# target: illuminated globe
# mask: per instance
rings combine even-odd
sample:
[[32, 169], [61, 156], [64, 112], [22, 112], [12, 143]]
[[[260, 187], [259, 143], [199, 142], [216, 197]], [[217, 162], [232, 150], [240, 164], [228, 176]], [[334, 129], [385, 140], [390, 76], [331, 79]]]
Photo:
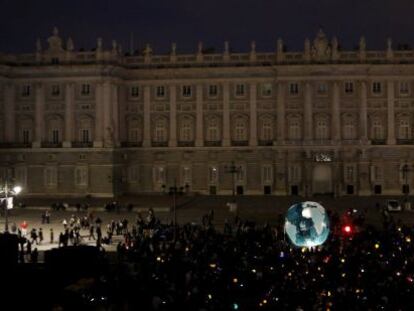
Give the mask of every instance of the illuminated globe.
[[326, 241], [329, 234], [329, 219], [323, 206], [315, 202], [308, 201], [306, 202], [296, 203], [288, 209], [285, 219], [285, 231], [293, 244], [299, 247], [312, 247], [321, 245]]

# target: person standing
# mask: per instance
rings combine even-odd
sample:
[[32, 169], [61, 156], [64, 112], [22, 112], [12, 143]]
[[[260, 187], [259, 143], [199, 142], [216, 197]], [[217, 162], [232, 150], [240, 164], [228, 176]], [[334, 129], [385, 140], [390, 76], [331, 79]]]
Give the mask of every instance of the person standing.
[[92, 224], [90, 224], [89, 233], [89, 239], [90, 241], [92, 237], [93, 240], [95, 240], [94, 229], [94, 225]]
[[50, 244], [53, 244], [54, 242], [54, 233], [53, 228], [50, 228]]
[[43, 233], [43, 232], [42, 228], [39, 228], [38, 236], [39, 240], [39, 244], [41, 244], [44, 238]]

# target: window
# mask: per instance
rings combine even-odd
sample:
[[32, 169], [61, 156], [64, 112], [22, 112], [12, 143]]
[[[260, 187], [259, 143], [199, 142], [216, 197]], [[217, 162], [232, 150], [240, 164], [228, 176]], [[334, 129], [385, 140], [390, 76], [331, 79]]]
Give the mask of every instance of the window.
[[188, 85], [184, 85], [183, 87], [182, 85], [182, 96], [185, 97], [191, 97], [192, 95], [192, 87]]
[[357, 138], [356, 124], [354, 117], [350, 116], [346, 116], [348, 117], [344, 118], [343, 131], [343, 139], [350, 140], [355, 139]]
[[296, 119], [293, 119], [289, 120], [288, 136], [289, 140], [300, 140], [302, 136], [301, 129], [301, 125], [300, 120], [295, 118]]
[[219, 123], [219, 119], [215, 117], [211, 118], [210, 117], [207, 121], [207, 127], [206, 140], [209, 141], [218, 141], [220, 140]]
[[247, 139], [247, 126], [246, 121], [244, 118], [240, 117], [238, 118], [236, 118], [234, 126], [234, 140], [237, 141], [246, 141]]
[[245, 167], [241, 165], [240, 164], [238, 171], [237, 169], [236, 178], [236, 183], [240, 183], [244, 184], [245, 182], [245, 175], [246, 177], [245, 171]]
[[57, 65], [55, 64], [59, 64], [59, 58], [55, 57], [54, 56], [51, 60], [51, 63]]
[[319, 83], [317, 86], [317, 94], [320, 95], [325, 95], [327, 92], [327, 85], [324, 83]]
[[188, 142], [189, 141], [193, 141], [193, 123], [191, 118], [190, 117], [187, 117], [183, 118], [181, 123], [179, 136], [179, 140], [182, 141]]
[[182, 183], [185, 185], [189, 185], [191, 184], [192, 176], [191, 167], [189, 166], [183, 166], [182, 169]]
[[58, 129], [53, 129], [51, 132], [51, 141], [52, 143], [57, 144], [60, 142], [60, 138], [59, 131]]
[[165, 87], [163, 86], [157, 86], [156, 89], [156, 97], [161, 98], [165, 97]]
[[354, 90], [354, 86], [353, 82], [345, 82], [344, 86], [344, 90], [346, 94], [353, 94]]
[[87, 186], [88, 184], [88, 167], [84, 166], [80, 166], [82, 167], [76, 167], [75, 170], [75, 185], [78, 186]]
[[57, 185], [57, 168], [55, 167], [46, 167], [44, 171], [44, 183], [46, 187], [55, 188]]
[[299, 93], [299, 87], [298, 83], [290, 83], [289, 86], [289, 94], [292, 95], [298, 95]]
[[80, 118], [79, 123], [78, 136], [79, 134], [79, 141], [82, 143], [88, 143], [92, 141], [93, 137], [93, 119], [87, 116], [84, 116]]
[[156, 166], [154, 169], [154, 179], [155, 183], [161, 185], [166, 183], [166, 168], [163, 166]]
[[139, 97], [139, 88], [138, 86], [134, 86], [130, 88], [130, 95], [132, 98], [136, 98]]
[[344, 167], [344, 173], [345, 181], [351, 183], [355, 181], [355, 171], [354, 166], [350, 165], [348, 165]]
[[263, 118], [262, 120], [262, 124], [260, 134], [260, 139], [264, 141], [268, 141], [273, 140], [273, 126], [272, 119], [268, 118]]
[[382, 169], [381, 167], [377, 165], [373, 165], [372, 167], [371, 165], [371, 180], [372, 182], [381, 181], [383, 176], [382, 173]]
[[166, 124], [166, 120], [164, 119], [157, 119], [155, 123], [154, 140], [157, 142], [163, 142], [167, 141], [167, 135]]
[[29, 144], [31, 141], [31, 130], [29, 129], [23, 129], [22, 132], [22, 142], [25, 144]]
[[209, 85], [209, 89], [208, 93], [210, 97], [216, 97], [218, 94], [218, 89], [217, 85]]
[[218, 167], [216, 166], [209, 166], [209, 184], [217, 184], [218, 182]]
[[81, 95], [87, 96], [85, 95], [90, 95], [90, 84], [82, 84], [81, 89]]
[[400, 82], [399, 85], [399, 91], [400, 95], [408, 95], [409, 93], [409, 83], [404, 81], [405, 82]]
[[299, 182], [301, 178], [301, 170], [300, 165], [296, 164], [292, 164], [294, 165], [290, 165], [288, 171], [288, 176], [289, 182]]
[[410, 124], [408, 118], [404, 118], [399, 120], [398, 129], [398, 134], [397, 132], [398, 139], [403, 139], [401, 140], [407, 139], [411, 139], [411, 129]]
[[262, 84], [261, 92], [262, 96], [267, 97], [267, 96], [271, 96], [272, 94], [272, 84], [270, 83], [266, 83]]
[[52, 85], [52, 89], [51, 94], [53, 96], [59, 96], [60, 94], [60, 85]]
[[372, 92], [375, 94], [380, 94], [382, 91], [382, 86], [381, 82], [373, 82], [372, 85]]
[[22, 97], [29, 97], [31, 94], [31, 86], [29, 85], [23, 85], [22, 88], [22, 94], [21, 92]]
[[263, 184], [272, 184], [273, 178], [273, 172], [272, 165], [266, 165], [262, 166], [262, 180]]
[[372, 129], [372, 139], [377, 140], [381, 140], [385, 138], [383, 124], [382, 126], [382, 121], [379, 119], [375, 119], [373, 120]]
[[90, 138], [89, 131], [88, 129], [82, 129], [81, 132], [81, 142], [86, 143], [90, 142]]
[[27, 184], [27, 167], [19, 166], [21, 167], [16, 167], [15, 171], [16, 179], [17, 184], [22, 186], [26, 186]]
[[328, 121], [325, 119], [320, 119], [316, 121], [315, 137], [316, 139], [325, 140], [329, 138], [329, 134]]
[[244, 96], [245, 94], [245, 84], [236, 84], [235, 89], [235, 95], [238, 96]]

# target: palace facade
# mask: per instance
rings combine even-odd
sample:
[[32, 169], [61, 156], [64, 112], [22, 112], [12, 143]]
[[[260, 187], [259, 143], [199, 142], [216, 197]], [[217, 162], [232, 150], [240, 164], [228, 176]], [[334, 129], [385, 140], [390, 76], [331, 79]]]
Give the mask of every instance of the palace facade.
[[45, 47], [39, 39], [34, 54], [0, 54], [0, 155], [1, 175], [12, 177], [23, 186], [25, 196], [111, 196], [126, 193], [161, 193], [176, 183], [187, 191], [208, 194], [239, 194], [308, 195], [326, 193], [337, 195], [399, 195], [412, 191], [414, 152], [414, 50], [394, 49], [389, 38], [383, 51], [367, 51], [364, 37], [360, 39], [359, 48], [353, 51], [340, 51], [337, 39], [328, 40], [320, 30], [313, 41], [305, 39], [304, 51], [286, 52], [280, 38], [273, 53], [259, 53], [253, 41], [249, 53], [232, 53], [227, 41], [221, 53], [209, 53], [200, 42], [194, 54], [178, 54], [174, 43], [169, 54], [155, 55], [148, 44], [142, 52], [131, 55], [123, 53], [115, 41], [107, 50], [99, 38], [94, 51], [75, 51], [73, 40], [69, 38], [64, 45], [56, 28]]

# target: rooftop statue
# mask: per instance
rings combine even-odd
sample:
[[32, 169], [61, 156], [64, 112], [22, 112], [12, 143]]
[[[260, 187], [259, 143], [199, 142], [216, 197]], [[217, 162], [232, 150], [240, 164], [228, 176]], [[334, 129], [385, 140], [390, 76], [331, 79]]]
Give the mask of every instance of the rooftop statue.
[[62, 43], [62, 39], [60, 38], [58, 34], [59, 34], [58, 29], [55, 27], [54, 27], [52, 36], [48, 38], [49, 48], [48, 50], [51, 52], [59, 52], [63, 51]]
[[312, 51], [312, 58], [317, 61], [324, 61], [329, 60], [331, 53], [331, 49], [329, 45], [328, 41], [324, 33], [321, 28], [313, 42]]

